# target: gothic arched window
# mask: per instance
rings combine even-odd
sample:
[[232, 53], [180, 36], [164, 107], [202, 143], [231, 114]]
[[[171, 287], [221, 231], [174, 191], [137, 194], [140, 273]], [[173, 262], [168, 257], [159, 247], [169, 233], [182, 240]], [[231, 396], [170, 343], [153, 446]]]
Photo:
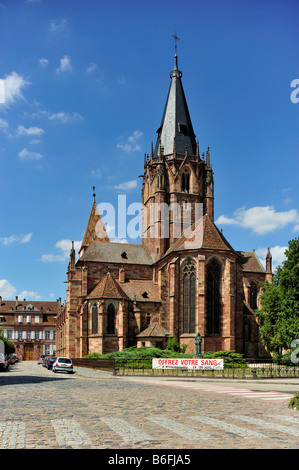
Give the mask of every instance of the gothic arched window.
[[221, 310], [220, 293], [220, 289], [221, 269], [219, 263], [214, 259], [208, 264], [207, 271], [207, 330], [208, 334], [220, 334], [220, 322]]
[[195, 300], [196, 296], [195, 291], [195, 284], [196, 280], [195, 271], [195, 267], [191, 260], [189, 260], [186, 265], [183, 269], [183, 333], [195, 333]]
[[107, 311], [107, 334], [114, 334], [115, 332], [115, 308], [114, 304], [110, 303], [108, 306]]
[[182, 175], [182, 191], [185, 192], [189, 193], [190, 187], [190, 175], [187, 169], [185, 169]]
[[250, 298], [249, 300], [250, 306], [253, 310], [257, 309], [257, 286], [255, 282], [253, 281], [251, 281], [250, 284]]
[[95, 303], [92, 307], [92, 334], [97, 334], [98, 332], [98, 309], [96, 304]]

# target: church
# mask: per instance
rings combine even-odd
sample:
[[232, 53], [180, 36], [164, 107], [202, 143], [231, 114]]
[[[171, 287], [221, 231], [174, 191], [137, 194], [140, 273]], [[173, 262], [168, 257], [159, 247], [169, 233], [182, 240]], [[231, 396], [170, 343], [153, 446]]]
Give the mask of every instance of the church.
[[61, 308], [56, 324], [56, 354], [76, 358], [94, 352], [104, 354], [136, 345], [140, 347], [149, 346], [164, 348], [169, 338], [176, 337], [180, 344], [187, 345], [186, 352], [195, 353], [194, 339], [198, 331], [202, 337], [202, 351], [234, 350], [249, 358], [256, 358], [267, 354], [259, 338], [259, 332], [254, 310], [259, 306], [260, 282], [272, 280], [272, 256], [268, 249], [265, 268], [254, 252], [236, 251], [214, 223], [214, 178], [209, 147], [201, 154], [193, 128], [182, 83], [182, 73], [178, 67], [178, 58], [175, 52], [173, 69], [170, 74], [170, 84], [165, 106], [155, 145], [151, 145], [150, 153], [145, 155], [141, 197], [142, 209], [142, 229], [141, 244], [110, 243], [95, 200], [95, 196], [77, 261], [74, 245], [71, 250], [67, 273], [67, 285], [66, 302]]

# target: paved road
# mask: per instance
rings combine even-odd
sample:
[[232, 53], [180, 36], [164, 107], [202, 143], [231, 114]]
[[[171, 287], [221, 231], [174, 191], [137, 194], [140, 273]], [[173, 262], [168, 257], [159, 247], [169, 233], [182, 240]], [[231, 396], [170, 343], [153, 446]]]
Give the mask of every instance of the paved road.
[[22, 362], [12, 366], [9, 372], [0, 374], [1, 415], [0, 420], [0, 449], [183, 449], [299, 449], [299, 411], [288, 408], [289, 398], [299, 390], [299, 380], [282, 379], [260, 383], [256, 382], [195, 380], [159, 379], [148, 377], [116, 377], [106, 373], [76, 367], [74, 375], [60, 373], [54, 374], [34, 362]]

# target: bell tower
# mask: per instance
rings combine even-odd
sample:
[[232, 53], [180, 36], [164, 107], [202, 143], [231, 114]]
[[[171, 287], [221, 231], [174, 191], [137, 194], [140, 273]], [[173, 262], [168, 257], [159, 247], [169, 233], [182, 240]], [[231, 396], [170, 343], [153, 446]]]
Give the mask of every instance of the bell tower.
[[203, 215], [207, 213], [213, 222], [214, 214], [214, 188], [213, 173], [210, 163], [210, 148], [200, 156], [199, 145], [194, 132], [182, 84], [182, 73], [178, 68], [178, 60], [177, 53], [175, 50], [174, 67], [170, 74], [171, 81], [160, 127], [157, 131], [157, 137], [155, 149], [151, 143], [151, 153], [144, 156], [144, 168], [142, 194], [143, 213], [142, 218], [142, 243], [148, 246], [156, 261], [160, 258], [176, 240], [180, 238], [184, 230], [194, 224]]

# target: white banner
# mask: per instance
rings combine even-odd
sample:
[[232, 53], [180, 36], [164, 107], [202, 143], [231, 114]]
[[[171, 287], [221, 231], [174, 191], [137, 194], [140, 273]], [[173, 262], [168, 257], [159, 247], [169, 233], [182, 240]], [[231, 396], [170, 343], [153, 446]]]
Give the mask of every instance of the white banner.
[[224, 366], [223, 363], [223, 359], [214, 359], [194, 358], [190, 359], [186, 358], [178, 358], [180, 359], [172, 358], [152, 358], [152, 369], [176, 369], [211, 370], [222, 370]]

